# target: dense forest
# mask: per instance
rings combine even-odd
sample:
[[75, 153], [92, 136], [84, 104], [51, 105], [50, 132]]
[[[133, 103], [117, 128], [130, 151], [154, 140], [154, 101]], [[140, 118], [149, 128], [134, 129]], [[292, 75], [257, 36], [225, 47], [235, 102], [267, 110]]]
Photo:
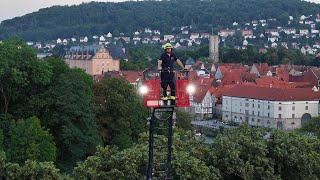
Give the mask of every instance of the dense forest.
[[74, 36], [89, 36], [111, 32], [117, 36], [120, 32], [129, 33], [147, 27], [160, 30], [165, 33], [171, 33], [174, 27], [178, 27], [184, 25], [191, 25], [196, 30], [210, 32], [219, 28], [229, 26], [233, 21], [244, 22], [259, 19], [277, 18], [279, 24], [286, 24], [289, 16], [299, 17], [303, 14], [307, 15], [312, 14], [320, 13], [320, 5], [314, 4], [299, 0], [206, 0], [202, 1], [184, 0], [173, 0], [169, 1], [145, 1], [135, 2], [105, 3], [92, 2], [83, 4], [76, 6], [56, 6], [39, 10], [39, 11], [9, 20], [3, 21], [0, 26], [0, 40], [16, 34], [27, 40], [50, 40], [58, 38], [68, 38]]

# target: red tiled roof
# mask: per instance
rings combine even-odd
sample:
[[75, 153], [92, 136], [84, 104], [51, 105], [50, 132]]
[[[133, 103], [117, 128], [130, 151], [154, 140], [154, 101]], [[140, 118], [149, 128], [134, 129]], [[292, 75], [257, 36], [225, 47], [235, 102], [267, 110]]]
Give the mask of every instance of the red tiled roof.
[[309, 82], [289, 82], [290, 87], [293, 88], [313, 88], [314, 86]]
[[260, 63], [258, 64], [253, 64], [257, 69], [260, 75], [263, 76], [261, 75], [266, 75], [269, 70], [271, 70], [268, 64], [266, 63]]
[[263, 100], [274, 101], [299, 101], [316, 100], [320, 100], [320, 92], [315, 92], [310, 88], [291, 88], [287, 89], [279, 88], [272, 88], [262, 87], [243, 85], [237, 85], [228, 91], [224, 93], [223, 92], [223, 96], [239, 97], [246, 98]]
[[199, 86], [200, 85], [196, 86], [196, 91], [193, 97], [193, 101], [199, 103], [201, 103], [203, 100], [208, 90], [209, 86], [205, 85], [201, 85]]
[[211, 86], [213, 82], [214, 78], [201, 78], [197, 79], [198, 80], [192, 82], [196, 87], [196, 91], [193, 97], [193, 100], [198, 103], [201, 103], [206, 94], [208, 90]]
[[318, 84], [318, 80], [317, 75], [320, 75], [320, 74], [318, 74], [320, 71], [315, 69], [310, 69], [306, 72], [304, 72], [302, 76], [289, 76], [289, 81], [292, 82], [308, 82], [315, 86], [319, 85]]
[[243, 83], [244, 82], [256, 82], [254, 81], [258, 78], [257, 74], [252, 74], [248, 72], [244, 73], [243, 73], [241, 77]]
[[210, 93], [211, 94], [215, 96], [216, 99], [217, 97], [217, 102], [215, 103], [220, 104], [222, 103], [222, 94], [227, 91], [234, 87], [236, 85], [224, 85], [226, 86], [210, 87], [208, 90]]
[[277, 77], [271, 77], [266, 76], [256, 79], [256, 82], [257, 86], [262, 87], [266, 87], [283, 88], [290, 88], [290, 87], [289, 83], [286, 82], [278, 79]]
[[189, 79], [193, 81], [194, 80], [200, 79], [199, 78], [196, 71], [189, 71]]
[[141, 71], [123, 71], [120, 73], [122, 77], [130, 83], [136, 83], [136, 82], [139, 78], [142, 79], [143, 77], [143, 72]]
[[223, 74], [224, 73], [231, 70], [238, 69], [244, 69], [242, 70], [246, 71], [245, 66], [244, 68], [241, 64], [237, 63], [228, 63], [224, 64], [219, 64], [217, 69], [220, 68], [220, 70]]
[[221, 80], [221, 84], [224, 85], [237, 84], [241, 82], [242, 82], [241, 76], [242, 74], [238, 72], [238, 73], [236, 72], [234, 73], [226, 73]]
[[[224, 73], [223, 71], [223, 76], [221, 80], [222, 85], [234, 84], [242, 82], [242, 75], [246, 73], [246, 69], [244, 68], [236, 68], [234, 69], [227, 69]], [[221, 68], [224, 70], [226, 69], [224, 69], [225, 67]]]
[[200, 77], [192, 81], [194, 84], [200, 86], [200, 85], [211, 86], [213, 82], [214, 78], [213, 78]]

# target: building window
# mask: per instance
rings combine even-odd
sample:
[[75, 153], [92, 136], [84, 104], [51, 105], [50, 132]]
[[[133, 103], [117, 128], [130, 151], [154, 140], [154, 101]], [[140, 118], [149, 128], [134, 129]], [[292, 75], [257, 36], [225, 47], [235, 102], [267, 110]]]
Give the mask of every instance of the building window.
[[228, 115], [224, 116], [227, 118], [228, 118]]
[[278, 114], [278, 118], [281, 118], [281, 114]]
[[240, 112], [242, 112], [242, 109], [240, 109]]
[[260, 122], [260, 119], [258, 119], [257, 122]]
[[260, 104], [258, 104], [258, 108], [260, 109]]
[[292, 114], [292, 118], [295, 118], [295, 114]]
[[237, 119], [237, 116], [234, 116], [235, 119]]
[[245, 106], [248, 107], [249, 107], [249, 103], [246, 103]]
[[294, 111], [295, 110], [295, 106], [292, 106], [292, 110]]
[[248, 115], [249, 115], [249, 110], [245, 110], [245, 114]]
[[268, 117], [270, 117], [270, 113], [268, 113]]
[[270, 124], [270, 121], [268, 119], [267, 124]]
[[308, 106], [305, 106], [305, 110], [308, 110]]
[[268, 105], [268, 110], [270, 110], [270, 105]]
[[242, 106], [242, 102], [240, 102], [240, 106]]
[[240, 120], [242, 120], [242, 117], [240, 117]]
[[260, 116], [260, 111], [258, 111], [258, 116]]
[[278, 110], [281, 111], [282, 109], [281, 105], [280, 107], [279, 105]]
[[252, 115], [254, 115], [254, 111], [252, 111]]
[[252, 120], [253, 123], [255, 121], [253, 117]]
[[252, 105], [252, 108], [254, 108], [254, 102]]

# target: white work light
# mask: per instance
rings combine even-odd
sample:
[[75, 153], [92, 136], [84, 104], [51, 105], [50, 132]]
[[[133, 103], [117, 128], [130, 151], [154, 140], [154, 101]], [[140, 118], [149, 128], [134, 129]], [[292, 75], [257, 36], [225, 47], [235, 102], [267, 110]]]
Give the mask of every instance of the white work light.
[[140, 85], [139, 92], [141, 95], [144, 95], [148, 93], [148, 87], [144, 85], [142, 85], [141, 87]]
[[194, 85], [193, 84], [189, 84], [186, 89], [188, 94], [193, 95], [195, 93], [195, 89], [196, 90]]

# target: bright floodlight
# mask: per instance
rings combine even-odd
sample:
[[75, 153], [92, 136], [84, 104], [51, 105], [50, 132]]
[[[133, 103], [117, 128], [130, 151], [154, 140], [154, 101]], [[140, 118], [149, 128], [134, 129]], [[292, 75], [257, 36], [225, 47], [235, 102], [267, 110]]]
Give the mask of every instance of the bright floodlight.
[[148, 90], [148, 87], [144, 85], [143, 85], [139, 88], [139, 92], [142, 96], [143, 95], [147, 94]]
[[188, 94], [190, 94], [191, 95], [195, 93], [195, 89], [196, 90], [194, 85], [193, 84], [189, 84], [186, 89]]

